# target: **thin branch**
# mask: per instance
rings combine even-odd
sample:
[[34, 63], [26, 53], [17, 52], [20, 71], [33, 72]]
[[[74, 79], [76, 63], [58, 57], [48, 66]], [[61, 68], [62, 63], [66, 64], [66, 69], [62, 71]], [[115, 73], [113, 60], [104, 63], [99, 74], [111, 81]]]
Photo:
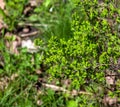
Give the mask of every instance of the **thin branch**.
[[39, 33], [36, 31], [29, 33], [24, 34], [26, 33], [22, 34], [20, 34], [21, 37], [25, 37], [37, 35]]
[[48, 24], [40, 24], [34, 23], [36, 24], [30, 23], [25, 23], [21, 22], [17, 24], [20, 26], [28, 26], [41, 27], [48, 27]]
[[55, 85], [42, 83], [43, 86], [49, 88], [50, 88], [55, 91], [60, 91], [64, 92], [69, 93], [74, 96], [79, 94], [92, 95], [92, 93], [87, 92], [83, 91], [79, 91], [79, 92], [76, 90], [70, 91], [62, 87], [56, 86]]

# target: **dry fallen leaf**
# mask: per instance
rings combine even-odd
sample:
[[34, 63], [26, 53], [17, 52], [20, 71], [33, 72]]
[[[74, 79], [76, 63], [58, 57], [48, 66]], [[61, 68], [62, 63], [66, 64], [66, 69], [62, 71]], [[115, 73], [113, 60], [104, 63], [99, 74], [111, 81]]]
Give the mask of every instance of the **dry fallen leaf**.
[[4, 0], [0, 0], [0, 8], [3, 9], [5, 8], [5, 5]]
[[110, 70], [106, 70], [106, 75], [105, 80], [106, 78], [106, 83], [109, 85], [114, 85], [115, 84], [116, 72], [111, 72]]
[[14, 74], [12, 74], [11, 77], [5, 76], [0, 78], [0, 90], [3, 90], [7, 88], [10, 82], [14, 81], [19, 75], [16, 73]]
[[110, 106], [117, 104], [118, 100], [117, 98], [112, 98], [108, 96], [105, 96], [103, 100], [103, 102], [105, 106], [109, 105]]
[[40, 106], [44, 103], [40, 100], [37, 100], [37, 105]]
[[[21, 45], [21, 38], [20, 37], [15, 35], [8, 32], [5, 34], [5, 44], [7, 48], [10, 52], [10, 53], [17, 54], [19, 53], [17, 48]], [[9, 38], [13, 38], [11, 37], [15, 38], [15, 39], [11, 41], [7, 40]]]
[[106, 76], [106, 83], [109, 85], [113, 85], [115, 80], [115, 76]]
[[33, 40], [30, 39], [26, 40], [22, 40], [22, 44], [21, 42], [22, 48], [27, 48], [28, 50], [28, 52], [33, 53], [38, 51], [38, 49], [32, 41]]
[[31, 0], [29, 1], [31, 6], [37, 6], [37, 1], [35, 0]]
[[12, 81], [16, 79], [14, 78], [17, 78], [19, 76], [16, 72], [15, 74], [12, 74], [10, 80], [12, 80]]
[[29, 0], [30, 5], [34, 7], [34, 6], [38, 6], [37, 5], [42, 3], [44, 1], [42, 0]]
[[42, 74], [42, 71], [39, 69], [37, 69], [36, 72], [36, 74]]
[[0, 90], [5, 90], [3, 89], [7, 88], [9, 82], [9, 78], [7, 76], [3, 76], [5, 77], [0, 78]]

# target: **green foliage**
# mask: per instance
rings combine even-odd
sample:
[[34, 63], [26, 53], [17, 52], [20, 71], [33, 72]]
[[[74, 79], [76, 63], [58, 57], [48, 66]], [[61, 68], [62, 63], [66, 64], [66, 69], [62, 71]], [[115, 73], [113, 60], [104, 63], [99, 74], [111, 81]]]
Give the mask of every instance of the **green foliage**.
[[77, 101], [76, 103], [74, 100], [69, 100], [71, 101], [68, 101], [67, 107], [78, 107]]
[[33, 22], [31, 23], [35, 23], [32, 25], [38, 24], [35, 26], [40, 26], [39, 29], [42, 29], [43, 35], [46, 40], [50, 38], [52, 36], [57, 36], [59, 38], [63, 38], [67, 39], [71, 37], [72, 36], [71, 25], [71, 16], [73, 8], [72, 3], [68, 0], [66, 4], [64, 1], [60, 0], [45, 0], [41, 5], [36, 7], [34, 10], [33, 14], [31, 14], [27, 20], [28, 21]]
[[8, 1], [10, 0], [5, 0], [6, 9], [4, 10], [0, 9], [0, 13], [2, 16], [3, 21], [7, 24], [8, 28], [9, 31], [10, 29], [10, 31], [15, 29], [15, 28], [19, 21], [23, 20], [23, 16], [25, 16], [21, 13], [23, 13], [23, 10], [25, 6], [28, 2], [28, 0], [16, 0]]
[[[113, 0], [111, 2], [107, 0], [101, 4], [96, 0], [70, 0], [66, 1], [56, 0], [45, 0], [41, 5], [35, 8], [33, 13], [29, 17], [25, 19], [26, 22], [30, 22], [36, 27], [41, 30], [42, 27], [43, 34], [42, 37], [35, 40], [36, 45], [40, 46], [40, 49], [37, 53], [29, 54], [26, 49], [20, 49], [20, 53], [18, 55], [12, 54], [6, 49], [4, 45], [3, 40], [0, 41], [0, 52], [3, 63], [0, 62], [0, 76], [3, 77], [7, 76], [9, 79], [14, 74], [18, 74], [14, 81], [10, 80], [7, 82], [9, 83], [7, 88], [4, 88], [4, 90], [0, 89], [0, 106], [9, 106], [32, 107], [37, 106], [36, 102], [39, 98], [42, 102], [41, 107], [87, 107], [85, 106], [94, 107], [99, 107], [102, 99], [105, 93], [113, 97], [120, 97], [120, 91], [119, 78], [116, 83], [115, 91], [107, 91], [106, 89], [107, 85], [105, 81], [105, 72], [107, 69], [114, 72], [118, 73], [119, 69], [113, 68], [118, 64], [118, 60], [120, 56], [120, 39], [119, 35], [118, 28], [120, 21], [120, 12], [119, 8], [116, 8]], [[38, 76], [35, 71], [40, 68], [40, 64], [44, 64], [45, 68], [45, 73], [48, 77], [45, 81], [57, 80], [58, 84], [63, 87], [61, 80], [71, 80], [70, 85], [66, 86], [69, 90], [75, 90], [79, 91], [83, 90], [87, 92], [93, 93], [93, 96], [84, 94], [79, 95], [74, 97], [60, 92], [55, 92], [49, 89], [44, 91], [41, 95], [36, 97], [37, 92], [34, 87], [39, 77]], [[2, 14], [4, 21], [8, 26], [9, 31], [14, 30], [17, 24], [23, 17], [22, 12], [28, 0], [16, 0], [10, 1], [6, 0], [6, 12], [0, 9], [0, 14]], [[10, 41], [14, 40], [14, 38], [5, 38]]]
[[[120, 56], [119, 49], [120, 51], [120, 49], [119, 45], [120, 41], [117, 28], [119, 23], [119, 9], [118, 9], [114, 6], [112, 2], [104, 2], [104, 4], [103, 5], [99, 4], [96, 0], [93, 1], [87, 0], [78, 3], [74, 9], [72, 16], [72, 19], [71, 28], [73, 32], [73, 37], [66, 40], [63, 38], [57, 38], [57, 34], [56, 36], [53, 35], [50, 40], [49, 40], [47, 45], [47, 49], [45, 52], [45, 57], [44, 62], [47, 66], [47, 71], [50, 75], [50, 79], [54, 80], [55, 78], [60, 79], [68, 79], [72, 80], [71, 85], [72, 90], [73, 88], [78, 90], [83, 89], [85, 90], [87, 86], [91, 87], [94, 89], [95, 88], [94, 84], [96, 83], [103, 86], [102, 88], [104, 88], [105, 84], [105, 73], [106, 69], [110, 69], [116, 62], [117, 65], [117, 61]], [[115, 72], [118, 72], [112, 68], [111, 70]], [[97, 91], [94, 90], [96, 94]], [[115, 95], [118, 96], [119, 94]], [[98, 95], [101, 96], [103, 95]]]
[[50, 89], [46, 89], [48, 90], [44, 90], [44, 95], [40, 95], [39, 98], [40, 96], [40, 100], [42, 100], [43, 104], [42, 103], [41, 107], [65, 107], [65, 105], [64, 100], [65, 100], [63, 96], [64, 95], [59, 94], [61, 93], [56, 93], [52, 90]]
[[[35, 98], [36, 94], [35, 84], [38, 80], [38, 75], [36, 74], [36, 70], [39, 69], [40, 69], [40, 65], [43, 57], [36, 53], [37, 54], [33, 54], [27, 53], [27, 50], [25, 49], [20, 49], [20, 53], [18, 55], [9, 53], [9, 51], [5, 48], [4, 43], [1, 39], [0, 44], [1, 42], [0, 49], [1, 49], [0, 53], [3, 64], [2, 66], [0, 63], [0, 75], [3, 79], [0, 80], [1, 85], [0, 88], [0, 106], [3, 107], [14, 106], [27, 107], [31, 107], [37, 106], [36, 101], [37, 103], [37, 99]], [[7, 82], [6, 80], [7, 77]]]

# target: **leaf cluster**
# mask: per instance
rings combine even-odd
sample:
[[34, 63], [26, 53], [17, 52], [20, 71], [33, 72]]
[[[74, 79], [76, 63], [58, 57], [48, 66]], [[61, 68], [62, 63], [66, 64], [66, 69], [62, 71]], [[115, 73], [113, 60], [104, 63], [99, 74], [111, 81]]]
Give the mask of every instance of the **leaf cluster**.
[[15, 28], [17, 25], [19, 21], [23, 20], [24, 14], [23, 16], [23, 11], [25, 6], [28, 2], [28, 0], [16, 0], [8, 1], [10, 0], [5, 0], [6, 9], [4, 10], [3, 11], [0, 7], [0, 15], [1, 15], [3, 20], [5, 24], [7, 24], [9, 32], [10, 31], [17, 29]]

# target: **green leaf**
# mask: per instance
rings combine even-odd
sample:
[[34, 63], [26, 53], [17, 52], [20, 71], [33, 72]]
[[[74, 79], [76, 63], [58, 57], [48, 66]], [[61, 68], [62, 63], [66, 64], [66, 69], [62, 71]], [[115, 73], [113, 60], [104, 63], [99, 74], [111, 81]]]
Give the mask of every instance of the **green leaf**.
[[5, 13], [3, 9], [0, 8], [0, 18], [4, 18], [3, 19], [8, 17]]
[[30, 80], [35, 81], [39, 80], [38, 79], [38, 76], [36, 75], [32, 75], [28, 76]]
[[28, 19], [30, 21], [34, 22], [39, 20], [38, 17], [38, 15], [36, 14], [31, 15]]
[[72, 100], [71, 100], [67, 102], [67, 107], [78, 107], [78, 103], [76, 101]]
[[47, 8], [51, 2], [51, 0], [46, 0], [44, 3], [45, 7]]

